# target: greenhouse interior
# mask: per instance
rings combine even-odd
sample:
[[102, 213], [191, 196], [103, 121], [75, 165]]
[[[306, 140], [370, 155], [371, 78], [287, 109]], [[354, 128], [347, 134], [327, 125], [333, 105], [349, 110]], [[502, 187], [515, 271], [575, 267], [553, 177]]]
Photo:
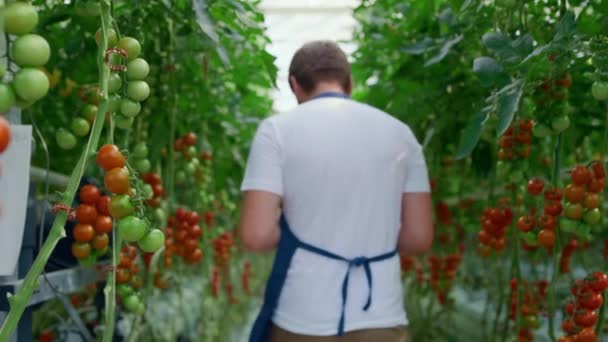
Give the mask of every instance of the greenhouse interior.
[[311, 342], [590, 342], [608, 341], [608, 207], [605, 172], [608, 155], [608, 0], [4, 0], [0, 2], [0, 230], [0, 342], [50, 341]]

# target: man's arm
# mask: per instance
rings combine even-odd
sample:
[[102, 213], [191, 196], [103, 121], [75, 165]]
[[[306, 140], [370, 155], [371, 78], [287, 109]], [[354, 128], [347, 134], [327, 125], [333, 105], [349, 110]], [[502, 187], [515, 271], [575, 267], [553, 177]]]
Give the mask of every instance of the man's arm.
[[239, 227], [240, 239], [246, 249], [257, 252], [269, 251], [277, 247], [280, 238], [279, 219], [281, 198], [276, 194], [264, 191], [244, 191], [241, 213], [241, 218]]
[[430, 193], [404, 193], [402, 196], [401, 219], [401, 226], [398, 243], [398, 250], [401, 255], [412, 255], [426, 252], [431, 247], [434, 233], [432, 213], [432, 203]]

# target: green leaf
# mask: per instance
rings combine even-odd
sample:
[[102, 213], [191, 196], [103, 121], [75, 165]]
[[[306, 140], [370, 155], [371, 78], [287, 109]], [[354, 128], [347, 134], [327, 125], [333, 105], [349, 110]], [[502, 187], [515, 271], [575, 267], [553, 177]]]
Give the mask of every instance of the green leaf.
[[515, 113], [519, 107], [519, 105], [523, 92], [524, 80], [517, 80], [502, 89], [498, 94], [497, 105], [497, 114], [499, 120], [496, 131], [499, 136], [505, 132], [511, 123]]
[[488, 117], [488, 111], [481, 110], [471, 117], [467, 125], [461, 134], [459, 143], [455, 159], [462, 159], [468, 156], [473, 150], [477, 144], [481, 135], [484, 125]]
[[501, 76], [504, 76], [503, 71], [503, 66], [494, 59], [489, 57], [479, 57], [474, 60], [473, 66], [473, 70], [477, 75], [480, 80], [482, 86], [487, 87], [494, 85]]
[[508, 36], [502, 33], [498, 32], [490, 32], [482, 35], [482, 41], [485, 47], [490, 51], [497, 54], [499, 56], [511, 55], [514, 53], [513, 49], [511, 45], [512, 41]]
[[542, 45], [535, 48], [529, 55], [525, 57], [521, 63], [522, 64], [523, 64], [536, 57], [542, 54], [546, 51], [551, 48], [551, 44], [545, 44], [547, 45]]
[[421, 41], [404, 47], [403, 46], [400, 50], [405, 53], [415, 55], [419, 55], [424, 53], [430, 50], [431, 45], [433, 42], [432, 38], [426, 37]]
[[556, 33], [554, 37], [554, 41], [559, 40], [574, 34], [576, 27], [575, 14], [569, 10], [561, 19], [556, 28]]
[[457, 36], [444, 42], [443, 46], [440, 49], [439, 53], [427, 61], [424, 65], [426, 67], [437, 63], [443, 60], [447, 55], [450, 51], [452, 47], [460, 42], [465, 37], [461, 34]]

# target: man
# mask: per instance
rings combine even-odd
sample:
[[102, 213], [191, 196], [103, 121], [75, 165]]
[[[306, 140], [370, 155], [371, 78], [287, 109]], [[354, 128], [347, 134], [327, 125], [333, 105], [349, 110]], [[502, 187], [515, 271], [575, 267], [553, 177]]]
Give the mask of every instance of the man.
[[289, 83], [300, 105], [289, 112], [266, 119], [260, 125], [252, 145], [242, 189], [244, 193], [240, 231], [241, 241], [246, 248], [259, 252], [277, 249], [274, 266], [267, 287], [263, 306], [250, 337], [251, 342], [364, 341], [399, 342], [408, 341], [398, 254], [407, 255], [422, 253], [430, 248], [433, 234], [428, 175], [421, 147], [409, 127], [379, 110], [349, 99], [353, 85], [349, 63], [345, 55], [334, 42], [319, 41], [304, 45], [294, 56], [289, 71]]

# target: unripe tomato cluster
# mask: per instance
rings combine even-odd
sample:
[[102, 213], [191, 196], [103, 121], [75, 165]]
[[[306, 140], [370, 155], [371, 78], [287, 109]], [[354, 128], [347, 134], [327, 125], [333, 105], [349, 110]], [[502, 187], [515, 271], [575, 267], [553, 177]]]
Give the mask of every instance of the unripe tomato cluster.
[[165, 193], [160, 175], [157, 173], [145, 173], [142, 177], [143, 181], [150, 186], [152, 190], [152, 194], [151, 198], [147, 199], [146, 202], [148, 205], [154, 208], [158, 208], [160, 205], [162, 199], [165, 195]]
[[531, 155], [532, 130], [534, 126], [534, 122], [529, 119], [522, 119], [517, 123], [511, 125], [500, 138], [499, 143], [500, 148], [498, 152], [498, 160], [509, 161], [520, 159], [526, 159]]
[[155, 252], [163, 246], [165, 240], [163, 232], [158, 229], [150, 229], [147, 222], [135, 215], [135, 210], [130, 198], [130, 194], [132, 194], [129, 171], [126, 167], [126, 159], [116, 145], [106, 144], [99, 149], [97, 157], [97, 164], [106, 171], [104, 178], [104, 182], [106, 189], [113, 193], [109, 206], [109, 211], [113, 218], [118, 220], [118, 232], [123, 240], [127, 242], [138, 242], [139, 247], [146, 252]]
[[213, 240], [214, 255], [213, 256], [215, 265], [221, 269], [225, 269], [228, 265], [230, 260], [232, 248], [235, 246], [234, 240], [232, 234], [227, 232], [226, 231]]
[[569, 301], [565, 306], [565, 318], [562, 323], [562, 329], [567, 335], [560, 338], [558, 342], [598, 341], [594, 328], [599, 319], [598, 310], [602, 307], [604, 300], [602, 293], [608, 289], [608, 275], [602, 272], [596, 272], [583, 279], [577, 280], [571, 288], [571, 293], [574, 297], [574, 301]]
[[[107, 37], [109, 52], [116, 52], [111, 54], [108, 62], [112, 70], [119, 71], [125, 71], [125, 77], [117, 72], [111, 74], [109, 79], [108, 90], [110, 97], [108, 103], [108, 112], [112, 113], [116, 113], [114, 117], [116, 126], [121, 129], [128, 129], [132, 126], [134, 119], [141, 111], [141, 102], [145, 101], [150, 95], [151, 91], [150, 87], [144, 79], [148, 76], [150, 69], [149, 65], [145, 59], [139, 58], [142, 48], [138, 40], [131, 37], [122, 37], [119, 41], [115, 31], [110, 29]], [[101, 28], [96, 35], [98, 43], [101, 35]], [[123, 79], [126, 80], [126, 84], [123, 88]], [[118, 93], [122, 90], [121, 94]]]
[[576, 221], [583, 221], [587, 224], [593, 226], [598, 225], [601, 219], [601, 213], [600, 209], [601, 203], [601, 194], [605, 188], [605, 170], [603, 166], [600, 162], [593, 162], [589, 168], [583, 165], [578, 165], [573, 168], [571, 172], [571, 183], [566, 186], [565, 191], [566, 208], [565, 215], [568, 219]]
[[204, 152], [198, 155], [198, 151], [195, 145], [196, 145], [198, 138], [193, 132], [190, 132], [185, 134], [174, 142], [174, 151], [179, 152], [185, 163], [184, 170], [177, 171], [175, 177], [177, 184], [185, 184], [187, 180], [193, 177], [200, 182], [210, 179], [207, 168], [204, 167], [204, 163], [210, 161], [211, 157], [210, 153]]
[[110, 215], [109, 208], [110, 198], [107, 196], [102, 196], [98, 187], [89, 184], [82, 187], [79, 192], [79, 196], [81, 204], [75, 210], [77, 223], [72, 230], [72, 234], [75, 240], [71, 248], [72, 253], [76, 258], [80, 260], [88, 258], [93, 250], [98, 255], [108, 252], [109, 238], [108, 234], [112, 231], [113, 225], [113, 220]]
[[150, 172], [151, 168], [151, 163], [148, 157], [148, 152], [149, 154], [148, 148], [144, 142], [139, 142], [134, 146], [130, 155], [129, 156], [129, 164], [134, 166], [133, 167], [138, 173], [143, 174]]
[[[532, 207], [528, 214], [520, 217], [517, 224], [519, 230], [524, 233], [536, 231], [536, 243], [541, 246], [550, 249], [554, 246], [556, 237], [555, 232], [558, 223], [557, 219], [563, 212], [563, 207], [561, 203], [563, 195], [561, 189], [554, 187], [550, 187], [543, 192], [545, 185], [543, 180], [536, 178], [528, 181], [527, 188], [527, 192], [534, 197], [540, 196], [542, 193], [544, 200], [544, 208], [542, 212], [537, 213], [536, 208]], [[534, 249], [536, 245], [530, 245], [527, 249]]]
[[478, 234], [477, 237], [480, 243], [479, 251], [482, 256], [488, 256], [493, 249], [496, 252], [500, 252], [504, 250], [506, 245], [505, 236], [507, 227], [510, 225], [513, 219], [513, 213], [509, 206], [502, 208], [488, 208], [484, 209], [481, 219], [482, 229]]
[[129, 312], [138, 314], [142, 314], [145, 310], [144, 304], [137, 291], [139, 289], [143, 286], [143, 279], [140, 275], [140, 268], [137, 262], [138, 253], [137, 248], [131, 245], [127, 245], [121, 250], [119, 258], [119, 264], [116, 272], [117, 294], [124, 308]]
[[[4, 113], [15, 105], [21, 108], [27, 108], [45, 96], [48, 92], [50, 85], [48, 77], [39, 68], [46, 64], [50, 58], [51, 52], [48, 42], [42, 37], [31, 32], [38, 24], [38, 14], [34, 6], [25, 2], [13, 2], [1, 8], [4, 33], [18, 36], [11, 44], [9, 54], [11, 60], [21, 68], [14, 74], [10, 84], [0, 82], [0, 113]], [[7, 71], [7, 65], [0, 65], [0, 78], [4, 77]]]
[[534, 282], [519, 281], [515, 278], [510, 280], [511, 294], [511, 298], [509, 314], [509, 319], [515, 322], [518, 308], [517, 302], [518, 298], [518, 289], [522, 294], [522, 301], [519, 310], [521, 317], [521, 327], [518, 333], [520, 342], [530, 342], [534, 340], [532, 330], [540, 329], [540, 322], [538, 316], [541, 311], [544, 310], [543, 304], [546, 298], [549, 282], [545, 280]]
[[593, 84], [591, 90], [592, 96], [599, 101], [604, 101], [608, 100], [608, 39], [604, 36], [598, 36], [590, 41], [590, 48], [592, 52], [592, 63], [596, 70], [595, 75], [597, 79]]
[[167, 238], [165, 244], [165, 258], [164, 263], [166, 267], [172, 266], [172, 259], [174, 254], [182, 258], [183, 261], [189, 264], [195, 264], [200, 262], [203, 258], [203, 253], [199, 246], [203, 233], [201, 228], [198, 224], [200, 220], [199, 214], [194, 211], [188, 211], [182, 208], [176, 210], [175, 215], [169, 217], [168, 222], [168, 226], [166, 230]]

